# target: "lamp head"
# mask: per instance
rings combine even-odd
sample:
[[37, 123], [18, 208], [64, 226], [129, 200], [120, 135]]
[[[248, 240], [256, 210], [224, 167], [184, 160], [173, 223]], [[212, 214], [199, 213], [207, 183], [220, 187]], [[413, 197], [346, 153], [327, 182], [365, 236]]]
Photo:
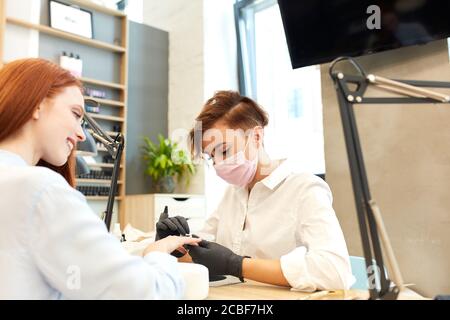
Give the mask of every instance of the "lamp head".
[[85, 125], [83, 125], [83, 131], [86, 137], [87, 138], [83, 141], [78, 143], [77, 146], [77, 150], [86, 155], [90, 155], [95, 156], [97, 155], [97, 148], [95, 140], [89, 131], [87, 130]]
[[90, 173], [90, 171], [89, 167], [87, 163], [83, 158], [82, 156], [76, 156], [76, 175], [80, 176], [85, 175]]

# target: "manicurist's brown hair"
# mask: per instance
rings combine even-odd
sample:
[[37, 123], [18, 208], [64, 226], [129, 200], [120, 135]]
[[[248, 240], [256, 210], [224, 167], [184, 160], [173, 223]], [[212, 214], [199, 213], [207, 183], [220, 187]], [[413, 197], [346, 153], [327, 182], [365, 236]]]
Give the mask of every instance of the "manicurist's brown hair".
[[202, 152], [201, 139], [205, 131], [213, 128], [216, 123], [220, 121], [232, 129], [242, 129], [246, 130], [258, 126], [265, 127], [268, 123], [268, 116], [265, 110], [253, 100], [247, 97], [241, 95], [235, 91], [217, 91], [214, 96], [207, 100], [200, 113], [196, 118], [196, 126], [190, 131], [189, 140], [192, 154], [196, 156]]

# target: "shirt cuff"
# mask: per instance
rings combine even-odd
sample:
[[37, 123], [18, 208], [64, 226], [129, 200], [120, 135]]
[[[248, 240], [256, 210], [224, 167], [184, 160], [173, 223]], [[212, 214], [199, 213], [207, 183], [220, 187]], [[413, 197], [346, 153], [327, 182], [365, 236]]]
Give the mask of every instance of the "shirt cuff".
[[292, 288], [292, 289], [301, 291], [312, 292], [318, 290], [315, 284], [312, 280], [309, 274], [305, 258], [307, 251], [306, 247], [300, 246], [302, 247], [298, 247], [289, 253], [285, 255], [280, 258], [281, 268], [284, 276]]
[[186, 285], [181, 271], [177, 259], [169, 254], [161, 252], [150, 252], [144, 256], [144, 261], [155, 268], [162, 272], [166, 278], [171, 280], [175, 285], [177, 289], [177, 294], [176, 292], [177, 299], [182, 299], [185, 293], [185, 289]]

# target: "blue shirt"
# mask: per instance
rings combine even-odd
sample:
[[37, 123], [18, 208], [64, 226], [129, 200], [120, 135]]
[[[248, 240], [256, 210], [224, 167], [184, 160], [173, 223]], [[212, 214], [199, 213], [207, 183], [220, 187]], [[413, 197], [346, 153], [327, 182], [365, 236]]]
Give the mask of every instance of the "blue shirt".
[[184, 283], [175, 258], [165, 253], [153, 252], [141, 257], [129, 255], [117, 239], [108, 233], [104, 222], [90, 209], [84, 196], [69, 185], [63, 177], [50, 169], [28, 165], [20, 156], [0, 149], [0, 299], [177, 299], [183, 297]]

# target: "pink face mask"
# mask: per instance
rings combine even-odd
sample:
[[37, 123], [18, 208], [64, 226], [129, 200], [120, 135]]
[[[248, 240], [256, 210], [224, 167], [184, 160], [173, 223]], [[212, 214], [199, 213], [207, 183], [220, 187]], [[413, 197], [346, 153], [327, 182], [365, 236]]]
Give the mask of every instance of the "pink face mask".
[[245, 150], [247, 147], [248, 141], [245, 149], [224, 160], [219, 163], [214, 164], [217, 175], [227, 182], [236, 186], [243, 187], [250, 183], [253, 179], [256, 173], [257, 167], [257, 157], [253, 160], [247, 160], [245, 156]]

